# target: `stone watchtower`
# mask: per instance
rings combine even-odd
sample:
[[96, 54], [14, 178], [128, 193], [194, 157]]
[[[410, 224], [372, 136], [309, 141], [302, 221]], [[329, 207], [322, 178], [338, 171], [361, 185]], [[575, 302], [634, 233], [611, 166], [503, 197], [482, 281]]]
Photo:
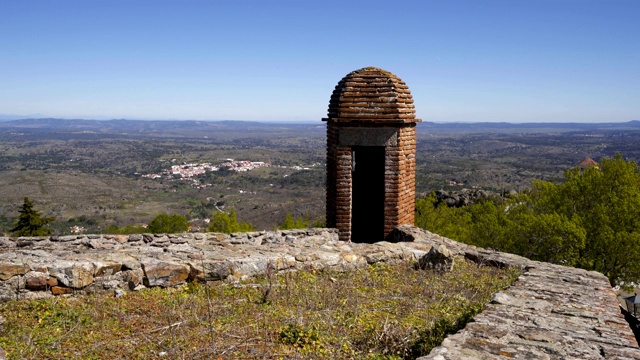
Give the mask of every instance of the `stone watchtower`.
[[420, 119], [416, 119], [413, 99], [407, 85], [394, 74], [375, 67], [367, 67], [348, 73], [335, 87], [330, 100], [327, 120], [327, 189], [326, 216], [327, 226], [338, 228], [340, 240], [371, 243], [384, 240], [395, 227], [402, 224], [414, 225], [415, 193], [415, 155], [416, 147], [415, 128]]

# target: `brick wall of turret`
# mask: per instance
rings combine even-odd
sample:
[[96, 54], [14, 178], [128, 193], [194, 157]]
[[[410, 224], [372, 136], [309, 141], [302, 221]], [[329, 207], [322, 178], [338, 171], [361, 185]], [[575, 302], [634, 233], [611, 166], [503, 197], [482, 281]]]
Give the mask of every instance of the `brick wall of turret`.
[[415, 118], [415, 109], [412, 96], [406, 84], [395, 75], [379, 68], [369, 67], [351, 72], [340, 81], [332, 94], [329, 106], [327, 122], [327, 193], [326, 206], [327, 226], [338, 228], [340, 240], [351, 241], [352, 219], [352, 147], [344, 144], [340, 146], [340, 130], [346, 128], [375, 128], [395, 131], [395, 140], [384, 144], [376, 144], [377, 139], [367, 146], [385, 146], [384, 232], [379, 240], [388, 235], [396, 226], [404, 224], [414, 225], [415, 179], [416, 123], [422, 121]]
[[415, 152], [416, 148], [415, 133], [415, 123], [407, 127], [402, 127], [398, 129], [398, 142], [397, 146], [390, 146], [386, 148], [385, 161], [385, 217], [384, 234], [385, 238], [396, 226], [403, 224], [414, 225], [415, 195]]
[[[415, 123], [395, 128], [398, 135], [397, 145], [387, 146], [385, 150], [385, 177], [384, 234], [385, 238], [396, 226], [403, 224], [414, 225], [415, 193], [415, 170], [416, 166], [415, 157], [416, 146], [415, 131]], [[348, 146], [342, 146], [338, 144], [338, 136], [341, 126], [330, 121], [327, 125], [327, 192], [326, 205], [327, 226], [338, 228], [340, 232], [340, 240], [351, 241], [352, 202], [352, 148]], [[358, 125], [349, 123], [349, 127], [376, 127], [375, 124]]]

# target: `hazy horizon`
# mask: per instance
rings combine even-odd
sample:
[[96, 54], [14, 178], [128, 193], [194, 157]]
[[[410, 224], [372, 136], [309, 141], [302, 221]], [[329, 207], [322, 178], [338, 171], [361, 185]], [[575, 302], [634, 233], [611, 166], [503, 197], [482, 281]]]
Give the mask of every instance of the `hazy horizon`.
[[[45, 119], [66, 120], [110, 121], [113, 120], [139, 121], [192, 121], [215, 122], [227, 121], [242, 122], [273, 123], [306, 124], [323, 123], [321, 119], [313, 120], [258, 120], [236, 119], [190, 119], [186, 118], [182, 119], [162, 119], [150, 118], [146, 119], [138, 118], [119, 118], [97, 117], [93, 118], [85, 117], [56, 117], [40, 115], [38, 116], [19, 116], [0, 114], [0, 121], [29, 120], [41, 120]], [[554, 122], [542, 121], [535, 121], [519, 122], [504, 120], [506, 121], [484, 121], [464, 120], [436, 121], [424, 120], [422, 122], [440, 124], [454, 124], [461, 123], [465, 124], [488, 123], [500, 124], [498, 123], [517, 124], [564, 124], [568, 123], [583, 124], [607, 124], [626, 123], [634, 121], [640, 121], [640, 119], [628, 119], [630, 120], [612, 121], [558, 121]]]

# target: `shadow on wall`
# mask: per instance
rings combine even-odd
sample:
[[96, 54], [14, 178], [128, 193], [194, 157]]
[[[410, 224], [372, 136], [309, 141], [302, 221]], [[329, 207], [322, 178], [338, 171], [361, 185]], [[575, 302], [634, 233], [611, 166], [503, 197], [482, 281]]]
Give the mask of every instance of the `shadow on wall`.
[[636, 340], [637, 343], [640, 344], [640, 320], [633, 316], [626, 310], [624, 308], [620, 307], [621, 311], [633, 332], [635, 336]]

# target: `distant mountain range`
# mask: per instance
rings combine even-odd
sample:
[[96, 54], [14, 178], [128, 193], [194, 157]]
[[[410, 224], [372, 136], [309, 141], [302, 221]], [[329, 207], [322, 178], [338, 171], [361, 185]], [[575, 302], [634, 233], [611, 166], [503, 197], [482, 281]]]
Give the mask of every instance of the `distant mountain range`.
[[15, 132], [37, 134], [87, 134], [144, 137], [193, 137], [198, 138], [215, 136], [225, 134], [232, 134], [236, 138], [246, 136], [250, 134], [261, 136], [276, 136], [284, 134], [299, 133], [309, 135], [310, 132], [314, 134], [324, 133], [324, 124], [320, 121], [316, 124], [260, 122], [248, 121], [232, 121], [228, 120], [218, 121], [172, 120], [96, 120], [41, 118], [39, 119], [25, 119], [5, 121], [0, 121], [0, 133]]
[[517, 131], [519, 132], [528, 131], [558, 131], [562, 132], [569, 131], [617, 130], [640, 130], [640, 120], [632, 120], [627, 122], [597, 123], [544, 123], [540, 122], [526, 123], [490, 122], [464, 122], [442, 123], [422, 122], [419, 126], [419, 130], [427, 131], [434, 130], [462, 131], [473, 132]]
[[30, 118], [28, 119], [45, 118], [48, 116], [41, 114], [35, 113], [33, 114], [24, 115], [6, 114], [0, 114], [0, 122], [14, 120], [25, 119]]
[[241, 121], [229, 120], [212, 121], [190, 120], [125, 120], [125, 119], [101, 120], [66, 119], [44, 118], [38, 119], [25, 119], [4, 121], [0, 121], [0, 128], [25, 128], [58, 129], [63, 130], [74, 129], [78, 130], [87, 129], [92, 129], [98, 131], [104, 131], [109, 129], [118, 131], [129, 130], [155, 130], [205, 128], [230, 128], [300, 126], [309, 125], [322, 125], [321, 121], [317, 124], [284, 122], [280, 123], [274, 122]]
[[175, 120], [128, 120], [124, 119], [102, 120], [68, 119], [44, 118], [31, 118], [27, 119], [11, 120], [0, 122], [0, 127], [40, 128], [59, 129], [81, 129], [85, 128], [98, 130], [111, 129], [116, 129], [120, 130], [124, 128], [131, 129], [179, 128], [206, 127], [212, 126], [216, 127], [235, 126], [262, 126], [269, 125], [268, 123], [245, 121], [232, 121], [228, 120], [218, 121]]
[[[187, 133], [192, 134], [204, 134], [215, 132], [257, 131], [268, 133], [283, 131], [294, 131], [303, 129], [321, 131], [325, 123], [320, 121], [316, 123], [267, 122], [247, 121], [229, 121], [165, 120], [97, 120], [38, 118], [36, 119], [25, 119], [0, 121], [0, 131], [12, 130], [35, 131], [75, 132], [147, 134], [151, 135]], [[418, 125], [418, 132], [502, 132], [508, 131], [525, 132], [533, 132], [548, 131], [553, 132], [607, 130], [640, 130], [640, 119], [626, 122], [608, 123], [526, 123], [488, 122], [459, 122], [445, 123], [423, 122]]]

